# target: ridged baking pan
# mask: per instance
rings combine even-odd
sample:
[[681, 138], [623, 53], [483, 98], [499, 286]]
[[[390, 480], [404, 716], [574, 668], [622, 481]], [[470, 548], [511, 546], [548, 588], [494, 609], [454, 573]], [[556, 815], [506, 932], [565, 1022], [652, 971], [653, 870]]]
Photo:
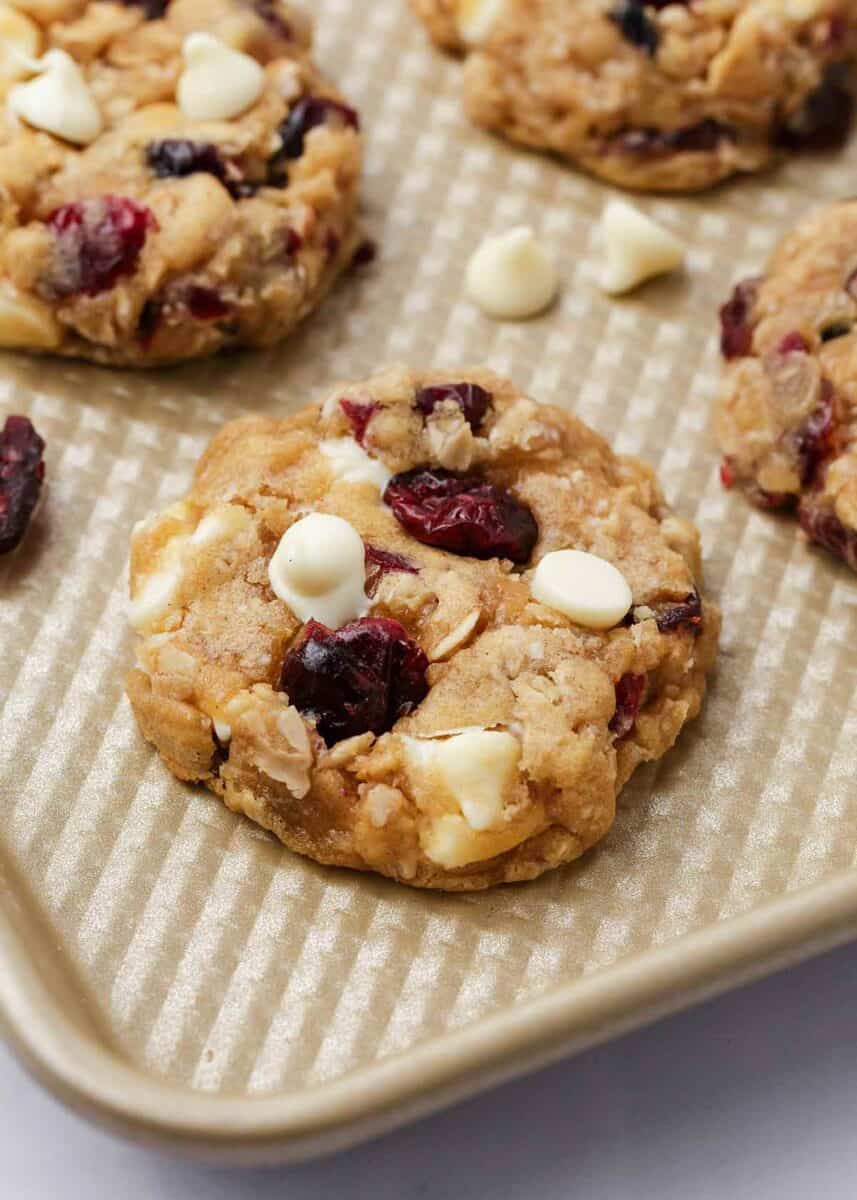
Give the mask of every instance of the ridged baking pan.
[[[511, 149], [470, 128], [458, 110], [458, 66], [432, 50], [402, 0], [320, 0], [315, 7], [318, 58], [360, 108], [367, 137], [366, 223], [381, 246], [377, 264], [344, 282], [284, 350], [144, 376], [8, 356], [0, 361], [0, 413], [27, 412], [48, 441], [47, 498], [20, 554], [0, 565], [0, 1007], [14, 1045], [58, 1094], [98, 1119], [135, 1136], [233, 1162], [284, 1159], [342, 1146], [634, 1024], [828, 946], [857, 933], [857, 789], [856, 770], [857, 579], [797, 536], [795, 523], [755, 512], [720, 487], [708, 411], [717, 382], [715, 311], [735, 278], [756, 270], [777, 238], [810, 204], [855, 192], [857, 141], [839, 157], [794, 159], [775, 172], [696, 198], [639, 202], [690, 243], [689, 269], [616, 303], [598, 292], [595, 223], [609, 190], [549, 160]], [[427, 894], [301, 861], [207, 796], [176, 783], [138, 734], [120, 685], [131, 651], [125, 625], [127, 544], [132, 523], [183, 492], [198, 453], [223, 420], [248, 411], [287, 412], [339, 380], [358, 379], [390, 361], [450, 366], [477, 362], [508, 373], [536, 397], [572, 407], [616, 445], [653, 463], [673, 504], [703, 529], [707, 588], [724, 607], [723, 651], [704, 712], [662, 763], [640, 772], [623, 796], [616, 828], [596, 853], [533, 884], [465, 897]], [[493, 325], [462, 299], [463, 262], [484, 232], [530, 222], [560, 261], [565, 288], [555, 310], [527, 324]]]

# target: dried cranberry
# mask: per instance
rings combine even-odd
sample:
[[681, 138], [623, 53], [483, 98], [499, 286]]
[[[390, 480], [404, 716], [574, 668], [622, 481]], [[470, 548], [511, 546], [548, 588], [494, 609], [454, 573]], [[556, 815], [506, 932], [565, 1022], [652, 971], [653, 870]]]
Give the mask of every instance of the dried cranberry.
[[538, 527], [530, 509], [505, 490], [495, 487], [478, 476], [457, 474], [443, 469], [419, 468], [393, 476], [385, 490], [384, 499], [401, 525], [420, 542], [456, 553], [483, 559], [498, 557], [522, 564], [528, 561], [538, 538]]
[[608, 727], [617, 740], [622, 740], [630, 734], [635, 726], [646, 685], [646, 675], [627, 673], [621, 677], [615, 686], [616, 707]]
[[654, 56], [659, 43], [659, 34], [656, 26], [646, 14], [642, 0], [622, 0], [624, 1], [609, 13], [609, 17], [618, 27], [625, 40]]
[[787, 443], [798, 462], [802, 486], [808, 486], [814, 479], [825, 459], [834, 453], [836, 432], [835, 397], [833, 386], [825, 379], [822, 384], [821, 400], [816, 408], [799, 427], [787, 435]]
[[797, 331], [793, 331], [783, 337], [777, 347], [777, 352], [781, 355], [786, 355], [792, 353], [808, 353], [809, 349], [809, 345], [803, 335]]
[[734, 136], [731, 129], [708, 117], [694, 125], [672, 130], [662, 130], [650, 127], [626, 130], [616, 135], [607, 142], [606, 150], [649, 159], [663, 158], [678, 152], [709, 152], [717, 149], [721, 142]]
[[351, 425], [355, 439], [362, 447], [365, 438], [368, 425], [373, 416], [380, 406], [375, 402], [358, 402], [345, 398], [340, 401], [340, 407]]
[[185, 296], [185, 302], [190, 313], [196, 319], [204, 321], [216, 320], [227, 316], [231, 311], [230, 307], [214, 289], [195, 285], [189, 288]]
[[460, 407], [465, 419], [474, 433], [478, 431], [492, 402], [492, 395], [479, 385], [468, 383], [451, 384], [425, 387], [417, 391], [415, 398], [416, 407], [427, 417], [433, 412], [437, 405], [445, 401], [452, 401]]
[[841, 65], [830, 67], [821, 82], [807, 97], [798, 113], [782, 126], [778, 134], [778, 143], [787, 149], [821, 151], [840, 148], [848, 138], [854, 116], [854, 98], [849, 85], [845, 68]]
[[853, 570], [857, 571], [857, 531], [847, 528], [837, 516], [831, 502], [824, 500], [818, 493], [812, 493], [801, 498], [798, 514], [801, 526], [811, 540], [822, 546], [847, 563]]
[[48, 285], [55, 296], [62, 297], [82, 294], [92, 297], [112, 287], [119, 278], [134, 271], [149, 230], [158, 229], [155, 217], [149, 208], [127, 197], [106, 195], [67, 204], [54, 210], [48, 218], [48, 225], [55, 238], [54, 262]]
[[723, 487], [730, 490], [735, 484], [737, 480], [737, 472], [733, 462], [730, 458], [724, 457], [720, 466], [720, 476]]
[[198, 142], [187, 139], [172, 138], [153, 141], [146, 146], [145, 155], [147, 164], [159, 178], [185, 177], [194, 173], [204, 173], [209, 174], [222, 181], [226, 180], [227, 171], [225, 162], [217, 146], [208, 142]]
[[852, 330], [852, 323], [845, 321], [841, 321], [832, 323], [820, 331], [821, 342], [825, 343], [850, 334]]
[[751, 310], [755, 301], [758, 288], [758, 279], [745, 279], [736, 284], [730, 298], [719, 310], [721, 329], [721, 352], [724, 358], [729, 360], [749, 355], [752, 345], [753, 331], [749, 322]]
[[332, 99], [305, 95], [296, 102], [285, 121], [280, 125], [279, 132], [281, 147], [273, 161], [275, 165], [282, 159], [290, 160], [298, 158], [303, 154], [307, 134], [316, 127], [326, 123], [331, 116], [339, 118], [346, 127], [359, 129], [359, 116], [354, 108]]
[[20, 544], [39, 498], [44, 474], [44, 441], [36, 432], [29, 418], [13, 415], [7, 418], [0, 434], [0, 554], [11, 552]]
[[293, 258], [301, 248], [303, 244], [303, 238], [295, 230], [288, 228], [285, 234], [285, 254], [287, 258]]
[[691, 629], [695, 634], [700, 632], [702, 624], [702, 609], [701, 598], [695, 589], [680, 602], [664, 604], [655, 607], [655, 615], [658, 628], [661, 633], [673, 632], [679, 629]]
[[138, 7], [143, 9], [146, 19], [149, 20], [159, 19], [163, 17], [169, 5], [170, 0], [119, 0], [120, 3], [127, 7]]
[[286, 40], [291, 40], [293, 33], [292, 28], [280, 13], [276, 0], [256, 0], [254, 7], [260, 18], [280, 37]]
[[151, 299], [145, 302], [139, 317], [137, 327], [137, 337], [144, 349], [148, 348], [152, 343], [160, 326], [163, 312], [163, 306], [159, 301]]
[[366, 590], [369, 595], [374, 594], [382, 577], [386, 574], [398, 572], [412, 574], [418, 574], [418, 568], [403, 556], [392, 552], [382, 550], [370, 544], [365, 544]]
[[353, 255], [351, 262], [351, 267], [357, 269], [370, 264], [374, 261], [377, 256], [377, 246], [375, 242], [369, 239], [364, 239], [357, 247]]
[[390, 730], [397, 720], [411, 712], [427, 694], [426, 672], [429, 664], [424, 653], [397, 621], [385, 618], [361, 618], [334, 632], [316, 621], [309, 621], [300, 642], [285, 658], [279, 686], [305, 716], [315, 719], [317, 730], [328, 745], [370, 731], [378, 735]]

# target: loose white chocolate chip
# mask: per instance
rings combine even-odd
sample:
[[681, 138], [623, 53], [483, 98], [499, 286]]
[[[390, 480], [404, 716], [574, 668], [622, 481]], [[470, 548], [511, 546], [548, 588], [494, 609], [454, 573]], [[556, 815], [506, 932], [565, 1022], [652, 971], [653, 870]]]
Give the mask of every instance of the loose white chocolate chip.
[[370, 605], [365, 593], [365, 553], [363, 541], [349, 522], [337, 516], [326, 514], [311, 514], [296, 522], [284, 533], [269, 565], [269, 579], [275, 594], [286, 603], [303, 623], [314, 618], [333, 630], [369, 612]]
[[487, 37], [505, 6], [505, 0], [456, 0], [455, 9], [456, 26], [461, 37], [467, 44], [474, 45]]
[[180, 111], [191, 120], [208, 121], [230, 120], [244, 112], [258, 100], [264, 88], [265, 73], [262, 67], [254, 58], [231, 48], [215, 36], [205, 33], [193, 33], [186, 37], [183, 44], [183, 55], [186, 66], [178, 82], [177, 98]]
[[26, 16], [8, 5], [0, 4], [0, 81], [18, 79], [29, 73], [31, 68], [27, 61], [37, 56], [41, 43], [41, 34], [37, 25]]
[[332, 472], [337, 479], [349, 483], [370, 483], [383, 492], [392, 476], [381, 461], [373, 458], [351, 437], [338, 439], [329, 439], [321, 442], [319, 448], [328, 460]]
[[82, 146], [91, 142], [101, 133], [103, 126], [101, 113], [79, 66], [64, 50], [52, 49], [40, 59], [28, 64], [31, 70], [39, 72], [35, 78], [13, 87], [8, 96], [9, 109], [31, 126]]
[[618, 294], [631, 290], [650, 278], [667, 273], [681, 266], [685, 256], [685, 247], [679, 239], [626, 201], [615, 199], [608, 202], [603, 212], [600, 225], [600, 235], [606, 259], [601, 281], [602, 290], [610, 294]]
[[549, 553], [539, 562], [531, 581], [531, 592], [536, 600], [566, 615], [578, 624], [597, 630], [605, 630], [617, 625], [628, 612], [633, 602], [632, 594], [627, 582], [619, 570], [606, 560], [584, 551], [567, 549]]
[[469, 298], [487, 314], [496, 318], [519, 319], [533, 316], [542, 311], [554, 300], [558, 287], [557, 273], [554, 264], [529, 227], [520, 226], [500, 235], [487, 237], [472, 256], [467, 266], [466, 289]]

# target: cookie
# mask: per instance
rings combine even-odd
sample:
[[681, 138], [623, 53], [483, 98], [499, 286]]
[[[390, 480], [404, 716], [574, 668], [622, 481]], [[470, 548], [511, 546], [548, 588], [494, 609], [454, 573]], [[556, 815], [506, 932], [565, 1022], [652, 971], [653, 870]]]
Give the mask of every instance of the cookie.
[[599, 436], [561, 409], [535, 403], [487, 371], [415, 372], [395, 367], [365, 382], [339, 386], [325, 401], [284, 419], [252, 417], [227, 424], [203, 455], [189, 496], [137, 528], [132, 541], [131, 619], [140, 639], [127, 690], [140, 727], [178, 778], [203, 784], [293, 849], [320, 862], [375, 871], [416, 886], [463, 891], [532, 878], [583, 853], [610, 830], [618, 793], [638, 764], [661, 757], [699, 709], [717, 643], [719, 613], [701, 597], [698, 532], [668, 508], [649, 467], [613, 453]]
[[525, 145], [559, 154], [602, 178], [628, 188], [685, 192], [708, 187], [731, 175], [765, 168], [782, 149], [838, 141], [847, 130], [852, 107], [853, 65], [857, 52], [857, 9], [845, 0], [812, 0], [794, 5], [772, 0], [693, 0], [645, 2], [638, 0], [410, 0], [437, 44], [465, 55], [464, 96], [467, 113], [475, 123]]
[[241, 346], [269, 346], [283, 338], [316, 307], [339, 274], [351, 264], [360, 241], [354, 223], [361, 153], [357, 113], [319, 73], [310, 59], [307, 22], [279, 0], [148, 0], [144, 3], [21, 0], [14, 11], [0, 5], [0, 34], [10, 19], [17, 49], [0, 60], [5, 105], [0, 124], [0, 345], [132, 366], [148, 366], [190, 359]]
[[739, 489], [761, 509], [794, 511], [807, 535], [857, 570], [857, 452], [853, 435], [857, 418], [857, 200], [848, 200], [811, 213], [776, 247], [763, 276], [740, 281], [721, 310], [721, 348], [727, 364], [718, 412], [718, 435], [724, 455], [720, 476], [727, 487]]

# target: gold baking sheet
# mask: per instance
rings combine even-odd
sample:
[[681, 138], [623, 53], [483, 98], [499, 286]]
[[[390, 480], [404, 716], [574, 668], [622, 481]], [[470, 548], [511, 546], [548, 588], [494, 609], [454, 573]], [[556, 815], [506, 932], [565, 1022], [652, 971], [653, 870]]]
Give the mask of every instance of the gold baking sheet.
[[[708, 414], [718, 375], [714, 312], [736, 277], [756, 270], [777, 238], [813, 201], [855, 193], [857, 141], [838, 159], [797, 158], [777, 171], [694, 199], [643, 199], [640, 204], [689, 241], [689, 270], [616, 303], [598, 293], [595, 222], [609, 190], [547, 159], [515, 150], [470, 128], [458, 110], [458, 65], [432, 50], [402, 0], [317, 2], [317, 57], [361, 108], [367, 140], [365, 221], [381, 247], [377, 265], [345, 281], [285, 349], [142, 375], [10, 356], [0, 359], [0, 413], [27, 412], [49, 443], [47, 496], [22, 552], [0, 565], [0, 1002], [14, 1045], [59, 1094], [97, 1118], [138, 1137], [233, 1161], [287, 1158], [344, 1145], [582, 1045], [857, 933], [857, 787], [855, 783], [857, 579], [799, 539], [793, 522], [757, 513], [720, 488]], [[572, 407], [623, 450], [653, 462], [673, 503], [703, 529], [707, 588], [724, 606], [723, 650], [705, 711], [665, 761], [641, 771], [624, 793], [614, 833], [581, 863], [531, 884], [468, 897], [418, 893], [373, 877], [323, 869], [293, 856], [207, 795], [176, 783], [138, 734], [120, 684], [131, 650], [124, 620], [128, 536], [133, 522], [183, 493], [203, 445], [225, 419], [250, 411], [287, 412], [341, 379], [358, 379], [389, 361], [444, 365], [481, 363], [508, 374], [537, 397]], [[558, 256], [565, 287], [555, 310], [527, 324], [493, 324], [461, 299], [464, 262], [482, 234], [530, 222]]]

